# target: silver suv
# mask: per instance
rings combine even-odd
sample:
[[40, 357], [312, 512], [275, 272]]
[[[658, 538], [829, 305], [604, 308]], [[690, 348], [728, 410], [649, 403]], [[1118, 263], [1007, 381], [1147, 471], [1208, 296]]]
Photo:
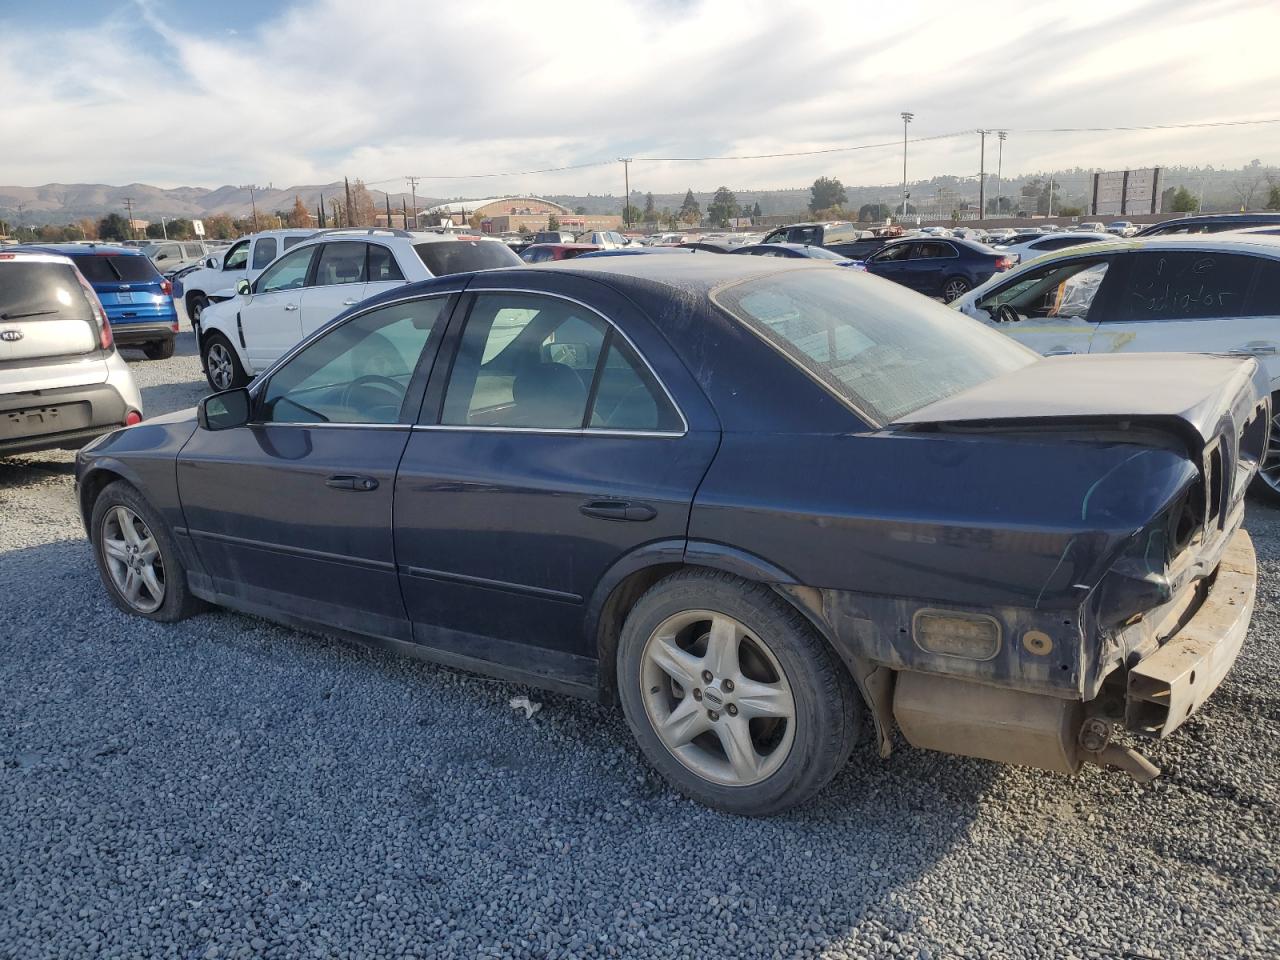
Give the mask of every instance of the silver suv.
[[142, 420], [142, 400], [129, 368], [114, 347], [110, 325], [96, 294], [68, 258], [56, 254], [0, 251], [0, 456], [42, 449], [79, 447], [90, 438]]

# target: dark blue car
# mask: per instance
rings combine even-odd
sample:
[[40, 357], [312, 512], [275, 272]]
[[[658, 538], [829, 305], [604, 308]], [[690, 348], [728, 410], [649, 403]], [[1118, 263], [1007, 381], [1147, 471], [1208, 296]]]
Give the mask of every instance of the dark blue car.
[[1119, 766], [1144, 779], [1159, 771], [1111, 735], [1121, 728], [1156, 737], [1172, 733], [1218, 686], [1243, 642], [1255, 592], [1252, 545], [1241, 527], [1245, 491], [1266, 445], [1270, 388], [1254, 359], [1152, 354], [1044, 358], [974, 321], [865, 273], [778, 258], [700, 255], [614, 257], [456, 275], [401, 287], [356, 306], [289, 351], [249, 387], [208, 396], [197, 409], [114, 433], [79, 452], [77, 496], [107, 593], [126, 612], [172, 622], [212, 603], [528, 684], [618, 703], [647, 758], [686, 794], [730, 812], [771, 814], [813, 795], [842, 767], [869, 713], [878, 753], [892, 750], [895, 726], [912, 745], [1073, 773], [1085, 761]]
[[861, 265], [849, 258], [820, 246], [798, 243], [776, 242], [740, 246], [729, 249], [728, 254], [818, 260], [833, 262], [838, 265], [860, 267]]
[[148, 256], [139, 248], [97, 244], [58, 243], [41, 245], [29, 245], [13, 248], [59, 254], [71, 258], [80, 272], [95, 290], [109, 320], [117, 345], [141, 347], [148, 359], [165, 359], [173, 356], [178, 320], [173, 301], [171, 283], [160, 274]]
[[1018, 257], [1003, 254], [981, 243], [957, 238], [914, 237], [888, 243], [862, 262], [868, 272], [888, 279], [928, 296], [949, 302], [983, 283], [996, 273], [1012, 268], [1018, 261]]

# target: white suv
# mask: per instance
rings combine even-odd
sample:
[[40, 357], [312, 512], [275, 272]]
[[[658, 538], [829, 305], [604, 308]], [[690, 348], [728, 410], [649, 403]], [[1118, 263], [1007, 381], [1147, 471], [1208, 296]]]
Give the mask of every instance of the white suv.
[[313, 229], [298, 228], [264, 231], [241, 238], [220, 254], [213, 254], [205, 259], [203, 268], [185, 275], [174, 282], [173, 299], [180, 318], [185, 311], [187, 321], [198, 336], [202, 311], [210, 304], [235, 298], [238, 282], [243, 279], [253, 280], [280, 255], [317, 232]]
[[114, 347], [110, 324], [97, 295], [68, 257], [51, 253], [0, 252], [0, 455], [52, 448], [79, 448], [87, 439], [142, 420], [142, 400], [129, 368]]
[[199, 338], [202, 361], [209, 384], [216, 392], [244, 385], [301, 340], [359, 302], [401, 285], [438, 276], [523, 264], [503, 241], [478, 236], [407, 232], [402, 230], [349, 228], [317, 232], [271, 263], [254, 281], [241, 280], [235, 298], [208, 306], [201, 315]]

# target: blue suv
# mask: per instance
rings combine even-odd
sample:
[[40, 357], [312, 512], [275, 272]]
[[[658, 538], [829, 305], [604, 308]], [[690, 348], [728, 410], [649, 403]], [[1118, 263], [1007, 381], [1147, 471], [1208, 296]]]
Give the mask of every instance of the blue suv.
[[12, 248], [68, 256], [96, 292], [107, 315], [116, 343], [123, 346], [141, 346], [149, 360], [173, 357], [178, 320], [172, 297], [172, 285], [157, 270], [152, 262], [141, 249], [102, 244], [67, 243], [63, 244], [28, 245]]

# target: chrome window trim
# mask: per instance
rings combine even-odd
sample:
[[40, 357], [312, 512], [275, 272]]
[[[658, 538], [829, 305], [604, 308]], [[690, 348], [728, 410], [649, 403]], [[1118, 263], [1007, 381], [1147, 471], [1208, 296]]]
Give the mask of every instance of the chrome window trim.
[[245, 426], [264, 427], [284, 427], [316, 429], [321, 428], [394, 430], [408, 431], [412, 425], [401, 423], [386, 424], [382, 423], [336, 422], [304, 422], [282, 421], [249, 421]]
[[578, 299], [559, 293], [515, 287], [487, 288], [476, 288], [469, 285], [465, 292], [471, 294], [494, 293], [513, 293], [554, 298], [577, 305], [595, 315], [626, 342], [645, 367], [681, 420], [682, 428], [680, 432], [666, 431], [612, 430], [605, 428], [554, 429], [550, 428], [492, 427], [450, 424], [415, 424], [415, 428], [420, 426], [433, 427], [443, 427], [465, 430], [488, 430], [502, 432], [547, 432], [572, 434], [595, 433], [606, 433], [629, 436], [642, 435], [664, 437], [681, 437], [689, 432], [689, 423], [680, 406], [644, 354], [622, 328], [594, 307]]
[[686, 436], [688, 432], [633, 430], [626, 430], [594, 427], [582, 428], [550, 428], [439, 424], [413, 424], [412, 431], [476, 432], [507, 433], [512, 434], [538, 434], [570, 436], [646, 437], [650, 438], [677, 439]]

